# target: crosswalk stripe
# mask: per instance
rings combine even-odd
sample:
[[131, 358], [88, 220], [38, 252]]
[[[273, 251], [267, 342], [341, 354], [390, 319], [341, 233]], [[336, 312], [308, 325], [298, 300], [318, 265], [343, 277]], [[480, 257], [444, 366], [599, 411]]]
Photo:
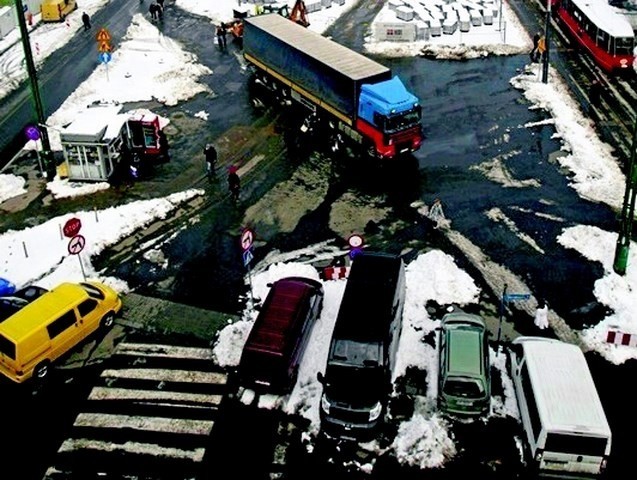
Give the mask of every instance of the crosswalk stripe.
[[213, 426], [214, 422], [209, 420], [179, 419], [157, 417], [135, 416], [112, 414], [80, 413], [75, 420], [74, 426], [79, 427], [91, 427], [141, 430], [152, 432], [164, 432], [180, 434], [201, 435], [205, 435], [209, 434]]
[[102, 441], [98, 441], [87, 439], [67, 439], [62, 444], [58, 452], [61, 453], [66, 453], [84, 450], [93, 450], [105, 452], [113, 452], [155, 456], [189, 460], [198, 463], [202, 461], [205, 453], [205, 448], [198, 448], [191, 450], [186, 450], [174, 448], [168, 448], [153, 444], [148, 444], [136, 442], [126, 442], [122, 444], [118, 444]]
[[171, 358], [197, 359], [204, 360], [213, 360], [213, 350], [208, 348], [184, 347], [168, 345], [129, 343], [121, 343], [117, 346], [116, 355], [149, 356]]
[[226, 384], [227, 376], [226, 374], [216, 372], [164, 369], [155, 369], [126, 368], [122, 369], [105, 369], [101, 375], [103, 377], [126, 379], [137, 379], [172, 382], [184, 382], [218, 384]]
[[151, 390], [134, 390], [122, 388], [94, 387], [88, 396], [89, 400], [125, 400], [148, 401], [162, 401], [189, 402], [199, 404], [219, 405], [222, 399], [222, 395], [204, 394], [183, 392], [167, 391], [163, 390], [159, 391]]

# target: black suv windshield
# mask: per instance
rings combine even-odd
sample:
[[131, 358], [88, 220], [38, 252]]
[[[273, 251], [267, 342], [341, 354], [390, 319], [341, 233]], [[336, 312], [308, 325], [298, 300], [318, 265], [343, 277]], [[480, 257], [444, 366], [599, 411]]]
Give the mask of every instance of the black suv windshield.
[[327, 382], [325, 387], [327, 396], [335, 401], [351, 403], [351, 402], [362, 403], [376, 403], [383, 395], [383, 387], [385, 383], [383, 376], [383, 370], [379, 367], [360, 367], [336, 365], [332, 365], [328, 367], [325, 377]]

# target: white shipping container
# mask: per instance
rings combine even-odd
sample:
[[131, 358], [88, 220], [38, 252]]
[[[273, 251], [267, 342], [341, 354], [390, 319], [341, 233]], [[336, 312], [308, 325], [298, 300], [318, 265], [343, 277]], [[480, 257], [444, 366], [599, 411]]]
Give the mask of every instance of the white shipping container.
[[456, 31], [458, 27], [458, 19], [449, 17], [443, 21], [442, 28], [442, 30], [444, 34], [454, 34]]
[[395, 12], [399, 7], [404, 6], [404, 2], [400, 0], [389, 0], [388, 2], [388, 6], [390, 10]]
[[320, 11], [322, 8], [321, 4], [321, 0], [309, 0], [305, 2], [307, 13], [310, 13]]
[[441, 36], [442, 34], [442, 24], [440, 20], [438, 19], [432, 18], [432, 20], [430, 24], [430, 35], [433, 36]]
[[480, 11], [475, 9], [470, 9], [469, 12], [471, 20], [471, 24], [474, 26], [481, 26], [482, 24], [482, 15]]
[[482, 12], [483, 21], [484, 25], [492, 25], [493, 23], [493, 17], [492, 10], [488, 8], [484, 7], [486, 8], [483, 8], [481, 14]]
[[417, 40], [429, 40], [430, 36], [429, 31], [429, 25], [427, 22], [421, 21], [417, 21], [416, 24], [416, 34]]
[[459, 6], [457, 12], [459, 23], [459, 30], [462, 32], [470, 32], [471, 21], [469, 13], [465, 7]]
[[404, 21], [410, 21], [414, 19], [414, 10], [411, 8], [406, 6], [402, 6], [397, 8], [395, 13], [396, 13], [397, 18]]

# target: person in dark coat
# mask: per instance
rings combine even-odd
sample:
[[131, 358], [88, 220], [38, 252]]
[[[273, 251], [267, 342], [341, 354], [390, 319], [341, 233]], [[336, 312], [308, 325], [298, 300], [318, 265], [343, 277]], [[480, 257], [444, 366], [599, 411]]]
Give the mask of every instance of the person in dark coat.
[[91, 27], [91, 23], [89, 15], [85, 12], [83, 12], [82, 17], [83, 27], [84, 25], [84, 31], [86, 31], [90, 29]]
[[227, 29], [225, 23], [222, 22], [221, 24], [217, 26], [216, 31], [217, 41], [220, 49], [226, 49], [227, 45], [226, 35], [227, 33]]
[[164, 5], [164, 0], [157, 0], [157, 3], [162, 10], [163, 13]]
[[534, 35], [533, 40], [533, 48], [530, 54], [531, 60], [533, 63], [537, 63], [539, 61], [540, 53], [538, 49], [539, 43], [540, 40], [542, 36], [541, 33], [538, 32]]
[[149, 11], [152, 20], [156, 20], [158, 17], [158, 5], [154, 2], [152, 2], [149, 7]]
[[602, 91], [602, 85], [598, 79], [593, 79], [589, 89], [589, 102], [591, 107], [597, 106], [600, 100], [601, 95]]
[[204, 147], [204, 152], [206, 164], [206, 171], [209, 178], [213, 178], [215, 174], [215, 168], [217, 160], [217, 153], [216, 149], [213, 144], [209, 143]]
[[170, 160], [169, 148], [170, 148], [167, 137], [163, 130], [159, 130], [158, 134], [159, 140], [159, 144], [161, 159], [166, 162]]
[[233, 165], [229, 168], [228, 181], [229, 189], [234, 201], [238, 201], [240, 193], [240, 179], [237, 173], [237, 167]]

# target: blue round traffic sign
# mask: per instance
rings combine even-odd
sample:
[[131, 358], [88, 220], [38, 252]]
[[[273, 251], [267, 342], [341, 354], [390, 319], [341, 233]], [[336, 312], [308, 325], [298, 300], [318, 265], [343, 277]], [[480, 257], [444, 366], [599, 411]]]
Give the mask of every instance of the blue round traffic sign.
[[25, 131], [26, 137], [30, 140], [36, 141], [40, 139], [41, 135], [40, 130], [35, 126], [31, 125], [31, 126], [26, 127]]

